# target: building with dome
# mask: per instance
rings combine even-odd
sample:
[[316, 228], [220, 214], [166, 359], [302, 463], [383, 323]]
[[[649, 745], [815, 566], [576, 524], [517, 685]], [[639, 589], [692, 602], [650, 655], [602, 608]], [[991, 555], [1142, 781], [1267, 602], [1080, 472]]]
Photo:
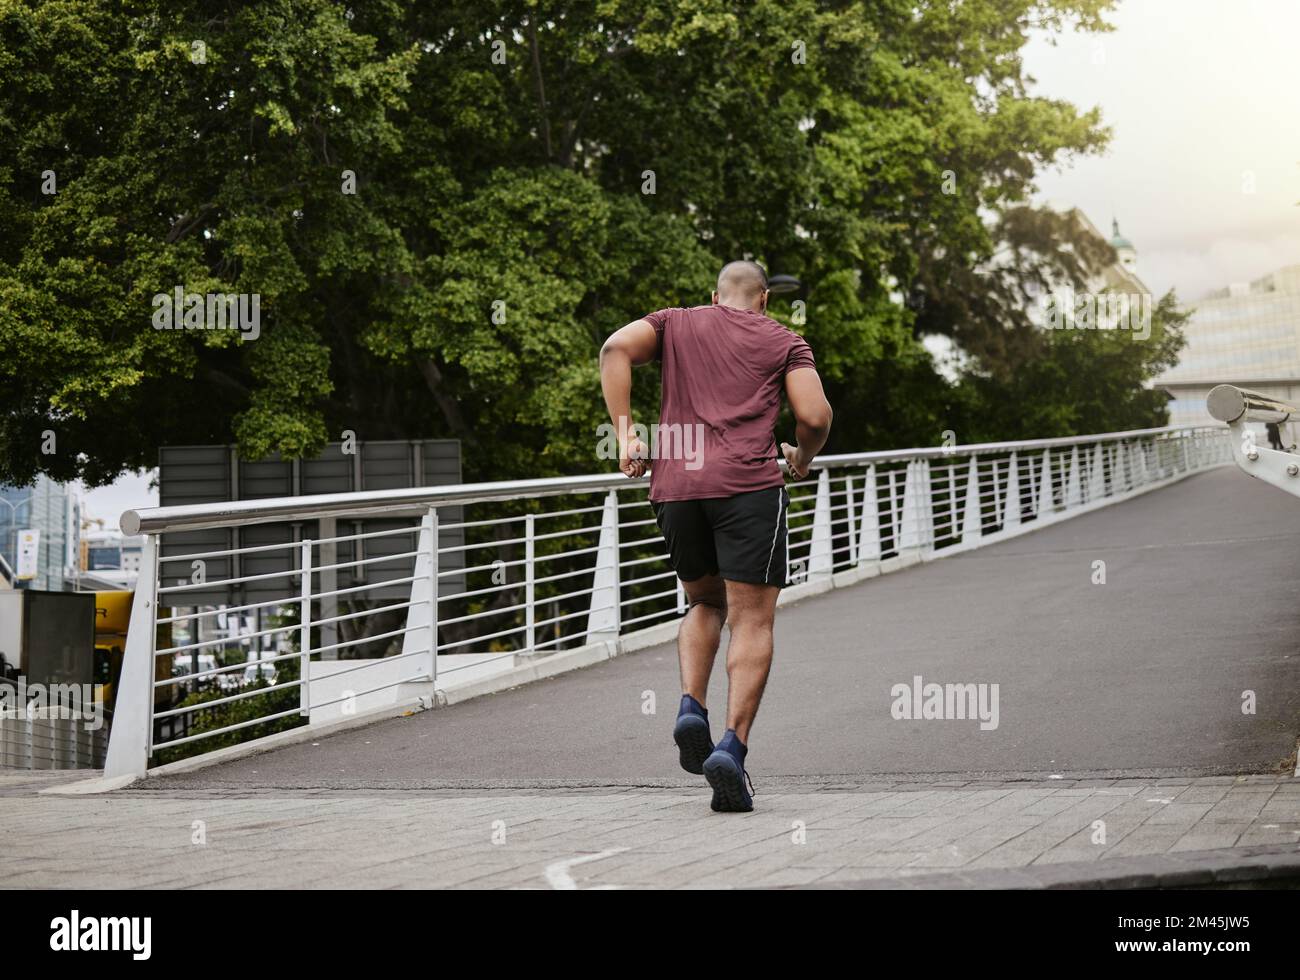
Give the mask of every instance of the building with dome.
[[[1137, 271], [1137, 252], [1132, 243], [1120, 233], [1117, 219], [1112, 219], [1112, 236], [1107, 239], [1099, 228], [1078, 208], [1072, 208], [1067, 213], [1081, 226], [1085, 233], [1107, 241], [1116, 250], [1116, 260], [1098, 272], [1089, 282], [1087, 288], [1093, 294], [1116, 293], [1131, 297], [1147, 297], [1154, 304], [1149, 288], [1140, 278]], [[1047, 325], [1048, 319], [1045, 310], [1048, 305], [1071, 307], [1078, 294], [1069, 286], [1060, 286], [1050, 290], [1040, 298], [1040, 303], [1030, 309], [1030, 319], [1041, 327]]]
[[[1183, 327], [1187, 342], [1176, 365], [1153, 380], [1151, 385], [1169, 395], [1170, 424], [1219, 425], [1204, 408], [1207, 394], [1217, 384], [1230, 383], [1300, 405], [1300, 265], [1288, 265], [1249, 283], [1235, 283], [1214, 291], [1194, 302], [1181, 304], [1181, 309], [1191, 315]], [[1153, 307], [1157, 299], [1138, 275], [1136, 245], [1121, 232], [1118, 219], [1113, 217], [1108, 238], [1077, 207], [1071, 212], [1085, 230], [1107, 241], [1116, 251], [1116, 260], [1096, 275], [1088, 287], [1094, 293], [1109, 292], [1148, 297]], [[1296, 422], [1292, 433], [1283, 433], [1285, 443], [1300, 442], [1300, 422]], [[1064, 289], [1049, 292], [1055, 302], [1072, 300], [1072, 294]], [[1047, 322], [1041, 307], [1030, 311], [1032, 319], [1041, 326]], [[1264, 426], [1256, 426], [1262, 444]]]
[[1137, 253], [1132, 243], [1120, 233], [1118, 220], [1112, 218], [1112, 236], [1109, 240], [1109, 244], [1116, 250], [1119, 264], [1124, 269], [1135, 273], [1137, 260]]

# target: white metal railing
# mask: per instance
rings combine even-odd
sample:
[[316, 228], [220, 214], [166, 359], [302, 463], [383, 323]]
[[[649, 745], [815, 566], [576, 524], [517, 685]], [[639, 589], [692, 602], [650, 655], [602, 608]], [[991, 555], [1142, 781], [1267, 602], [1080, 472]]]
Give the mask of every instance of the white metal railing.
[[0, 769], [91, 769], [103, 766], [105, 758], [106, 728], [92, 716], [60, 705], [38, 707], [29, 704], [14, 708], [0, 708]]
[[[108, 777], [138, 775], [176, 755], [336, 716], [338, 705], [391, 690], [432, 699], [462, 676], [594, 643], [676, 619], [686, 608], [647, 499], [648, 480], [614, 474], [244, 501], [126, 512], [120, 522], [125, 533], [146, 536], [105, 771]], [[1004, 538], [1120, 499], [1232, 459], [1226, 427], [1162, 427], [1092, 436], [826, 456], [817, 460], [808, 479], [787, 483], [791, 597]], [[254, 684], [242, 682], [250, 663], [217, 661], [231, 638], [203, 635], [215, 618], [254, 614], [257, 627], [239, 638], [240, 650], [255, 642]], [[179, 531], [225, 531], [229, 545], [195, 552], [166, 543]], [[185, 605], [186, 594], [211, 596], [213, 588], [229, 591], [224, 609]], [[277, 540], [249, 543], [238, 531], [255, 525]], [[352, 534], [327, 533], [343, 517], [360, 522]], [[175, 577], [210, 565], [226, 575]]]

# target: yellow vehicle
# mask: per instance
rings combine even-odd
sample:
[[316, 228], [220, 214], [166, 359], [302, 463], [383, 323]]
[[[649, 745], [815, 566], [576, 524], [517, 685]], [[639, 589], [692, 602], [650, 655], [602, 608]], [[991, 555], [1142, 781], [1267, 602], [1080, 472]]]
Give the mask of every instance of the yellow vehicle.
[[[101, 701], [110, 712], [114, 704], [117, 686], [120, 679], [134, 591], [101, 591], [96, 593], [96, 611], [94, 677], [96, 688], [96, 700]], [[171, 659], [168, 654], [155, 656], [155, 677], [171, 677]], [[155, 708], [165, 708], [169, 699], [174, 699], [174, 690], [168, 687], [155, 688], [154, 696]], [[171, 624], [163, 624], [158, 627], [158, 634], [155, 649], [165, 648], [171, 645]]]

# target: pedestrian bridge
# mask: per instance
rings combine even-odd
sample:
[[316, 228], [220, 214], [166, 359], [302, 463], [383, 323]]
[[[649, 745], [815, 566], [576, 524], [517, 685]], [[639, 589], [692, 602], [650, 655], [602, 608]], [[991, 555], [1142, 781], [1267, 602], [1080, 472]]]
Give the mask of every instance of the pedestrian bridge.
[[[1300, 691], [1294, 669], [1296, 540], [1300, 515], [1291, 498], [1230, 469], [1235, 436], [1219, 427], [1150, 430], [1089, 437], [826, 457], [808, 480], [790, 484], [790, 578], [778, 618], [776, 663], [755, 735], [754, 772], [787, 775], [983, 773], [1071, 774], [1275, 772], [1293, 751]], [[683, 603], [639, 481], [611, 475], [163, 508], [124, 514], [125, 529], [148, 535], [105, 775], [247, 781], [278, 786], [543, 781], [621, 783], [682, 777], [664, 746], [678, 691], [672, 637]], [[227, 614], [243, 607], [275, 611], [259, 619], [265, 678], [243, 687], [220, 682], [248, 673], [243, 662], [174, 675], [166, 666], [227, 645], [201, 627], [213, 610], [184, 605], [186, 592], [231, 588]], [[714, 704], [725, 689], [720, 656]], [[244, 761], [250, 746], [277, 750]], [[354, 530], [322, 538], [321, 526]]]

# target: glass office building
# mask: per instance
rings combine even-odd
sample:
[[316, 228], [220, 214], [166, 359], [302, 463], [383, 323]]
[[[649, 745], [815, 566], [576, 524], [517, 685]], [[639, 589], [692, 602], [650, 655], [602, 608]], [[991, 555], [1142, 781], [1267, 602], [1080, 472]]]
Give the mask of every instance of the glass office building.
[[0, 551], [11, 569], [17, 570], [17, 553], [18, 531], [28, 529], [36, 530], [40, 533], [36, 578], [19, 583], [21, 587], [45, 590], [60, 591], [73, 589], [79, 557], [80, 508], [78, 499], [70, 486], [58, 483], [41, 474], [33, 485], [25, 487], [0, 486], [0, 543]]
[[1216, 384], [1231, 383], [1293, 402], [1300, 398], [1300, 264], [1285, 267], [1250, 283], [1233, 284], [1187, 306], [1192, 315], [1184, 327], [1187, 343], [1176, 366], [1157, 378], [1154, 383], [1172, 396], [1170, 424], [1214, 424], [1205, 407], [1205, 397]]

